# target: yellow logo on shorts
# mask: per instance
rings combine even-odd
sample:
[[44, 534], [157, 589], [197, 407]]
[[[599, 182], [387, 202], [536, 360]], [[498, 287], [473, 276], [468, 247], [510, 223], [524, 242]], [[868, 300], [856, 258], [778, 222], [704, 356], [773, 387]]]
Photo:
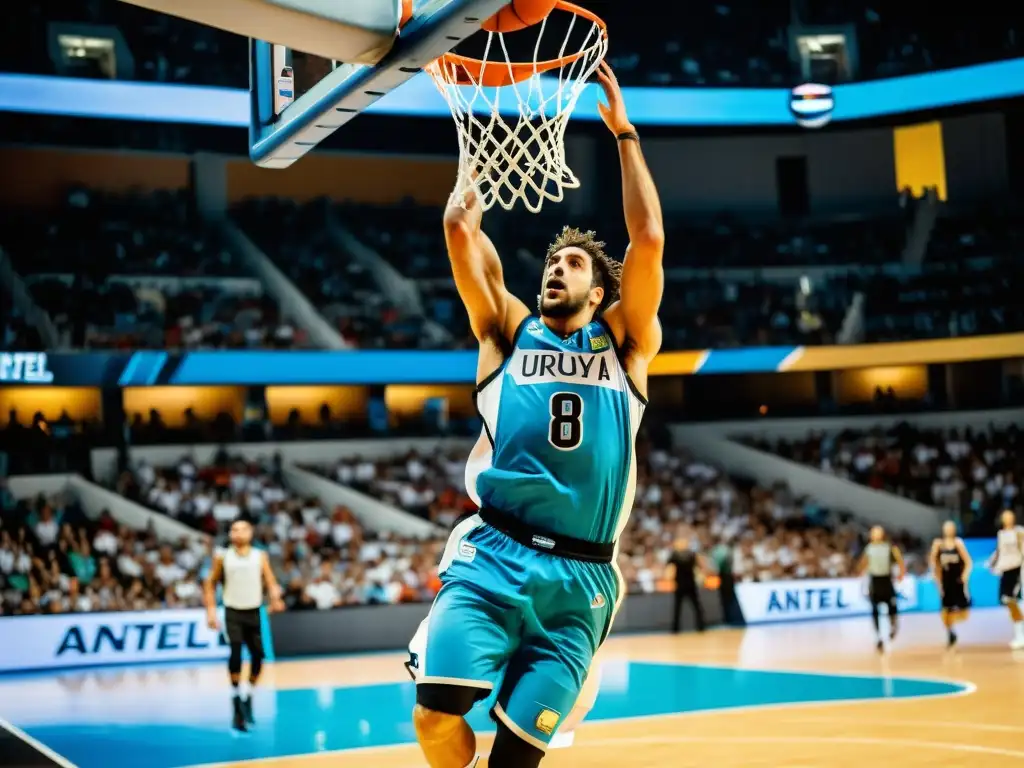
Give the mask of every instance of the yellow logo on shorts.
[[607, 334], [602, 334], [602, 335], [590, 338], [589, 342], [591, 351], [599, 351], [608, 348], [609, 344], [609, 340]]
[[560, 719], [560, 714], [554, 710], [543, 709], [537, 717], [535, 724], [536, 729], [546, 735], [552, 735]]

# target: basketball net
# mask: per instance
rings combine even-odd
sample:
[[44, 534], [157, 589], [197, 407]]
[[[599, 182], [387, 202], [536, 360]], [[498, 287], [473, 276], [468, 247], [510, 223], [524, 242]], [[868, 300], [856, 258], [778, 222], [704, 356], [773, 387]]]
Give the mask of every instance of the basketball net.
[[[532, 213], [539, 212], [545, 201], [561, 202], [565, 189], [579, 188], [579, 181], [567, 164], [565, 154], [565, 131], [582, 91], [607, 52], [608, 42], [605, 23], [585, 10], [561, 1], [555, 8], [574, 14], [556, 59], [542, 61], [537, 58], [549, 21], [527, 29], [537, 34], [532, 63], [512, 62], [502, 32], [488, 32], [483, 56], [479, 60], [448, 53], [430, 64], [426, 69], [451, 109], [458, 131], [460, 149], [458, 175], [451, 201], [465, 207], [467, 193], [474, 188], [479, 206], [486, 211], [496, 204], [509, 211], [520, 201]], [[567, 54], [570, 40], [589, 25], [579, 49]]]

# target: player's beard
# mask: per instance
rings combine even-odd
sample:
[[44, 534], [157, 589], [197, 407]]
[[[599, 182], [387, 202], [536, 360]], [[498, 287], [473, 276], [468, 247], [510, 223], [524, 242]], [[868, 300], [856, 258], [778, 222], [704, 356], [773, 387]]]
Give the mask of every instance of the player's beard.
[[545, 299], [542, 292], [539, 304], [539, 310], [542, 317], [547, 317], [553, 319], [562, 319], [574, 316], [587, 306], [589, 298], [589, 293], [579, 296], [572, 296], [568, 295], [564, 298], [549, 301]]

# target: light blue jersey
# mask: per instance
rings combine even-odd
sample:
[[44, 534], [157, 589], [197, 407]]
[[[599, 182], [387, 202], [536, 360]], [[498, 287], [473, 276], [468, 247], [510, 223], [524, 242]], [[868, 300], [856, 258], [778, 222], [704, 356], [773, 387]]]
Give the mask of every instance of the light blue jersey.
[[478, 387], [477, 406], [483, 420], [485, 436], [466, 465], [466, 487], [477, 504], [507, 513], [534, 529], [599, 543], [615, 542], [624, 526], [633, 503], [636, 481], [635, 438], [647, 402], [636, 390], [621, 363], [612, 334], [604, 323], [596, 320], [563, 340], [538, 318], [530, 316], [517, 329], [510, 355], [499, 369]]

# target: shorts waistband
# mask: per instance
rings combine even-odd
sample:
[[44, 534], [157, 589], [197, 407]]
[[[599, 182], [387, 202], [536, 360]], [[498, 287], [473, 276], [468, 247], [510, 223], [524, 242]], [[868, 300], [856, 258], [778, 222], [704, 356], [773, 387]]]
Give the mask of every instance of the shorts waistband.
[[531, 528], [512, 516], [499, 510], [484, 507], [478, 513], [483, 522], [530, 549], [568, 559], [600, 563], [611, 563], [614, 556], [614, 543], [598, 543], [566, 536], [557, 535]]

